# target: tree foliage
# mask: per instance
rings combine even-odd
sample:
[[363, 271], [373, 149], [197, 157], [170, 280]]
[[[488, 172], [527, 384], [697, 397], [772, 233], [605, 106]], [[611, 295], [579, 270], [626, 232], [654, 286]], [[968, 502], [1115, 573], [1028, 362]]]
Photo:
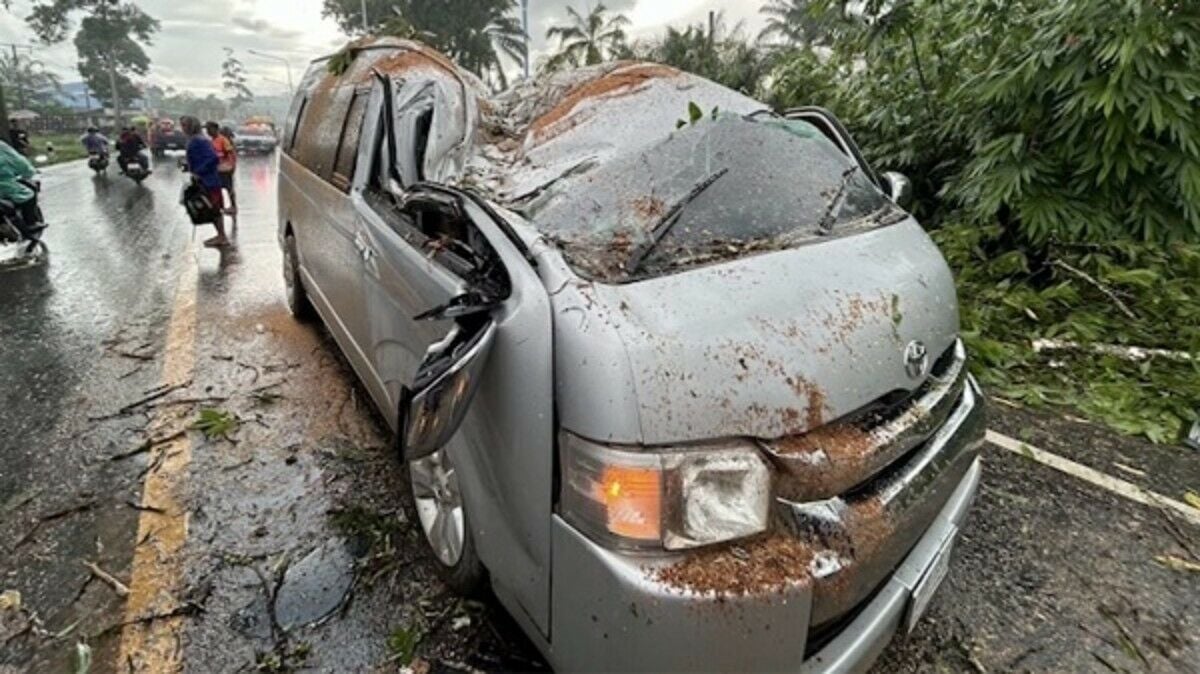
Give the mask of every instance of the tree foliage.
[[625, 51], [627, 37], [624, 29], [629, 25], [629, 19], [622, 14], [611, 14], [604, 4], [600, 3], [590, 8], [586, 15], [579, 12], [573, 7], [567, 6], [568, 23], [554, 26], [547, 30], [546, 38], [558, 40], [558, 50], [546, 63], [546, 68], [551, 70], [570, 65], [576, 66], [593, 65], [606, 61]]
[[142, 45], [150, 43], [152, 36], [159, 28], [159, 22], [144, 12], [135, 3], [116, 0], [39, 0], [26, 20], [39, 39], [48, 44], [63, 42], [71, 32], [73, 15], [82, 15], [74, 40], [79, 60], [78, 69], [88, 85], [106, 105], [126, 105], [140, 94], [131, 77], [145, 75], [149, 70], [150, 61]]
[[1103, 241], [1116, 238], [1162, 241], [1200, 239], [1200, 4], [1171, 0], [1082, 0], [1048, 3], [1025, 0], [910, 0], [865, 3], [856, 14], [835, 0], [815, 0], [807, 7], [830, 32], [831, 56], [798, 47], [782, 58], [773, 74], [772, 100], [780, 106], [814, 102], [830, 107], [850, 126], [876, 163], [914, 175], [924, 214], [936, 217], [958, 209], [977, 223], [1001, 222], [1007, 236], [1035, 247], [1054, 241]]
[[[451, 57], [460, 65], [485, 80], [502, 87], [507, 84], [504, 72], [506, 58], [517, 64], [523, 63], [525, 58], [525, 34], [516, 15], [516, 0], [368, 0], [367, 5], [368, 24], [372, 32], [420, 40]], [[323, 14], [334, 19], [349, 33], [362, 33], [362, 3], [358, 0], [325, 0]]]
[[711, 34], [704, 24], [689, 25], [681, 29], [668, 27], [663, 37], [644, 45], [635, 45], [631, 50], [631, 57], [670, 65], [685, 71], [697, 74], [748, 95], [756, 95], [759, 83], [769, 70], [770, 62], [765, 51], [756, 47], [745, 38], [740, 25], [726, 31], [722, 15], [718, 16], [712, 26]]
[[231, 48], [225, 48], [226, 58], [222, 64], [222, 88], [230, 94], [230, 108], [235, 110], [252, 101], [254, 97], [247, 85], [242, 62], [235, 56]]
[[26, 108], [39, 111], [57, 108], [56, 94], [61, 90], [61, 82], [57, 75], [46, 70], [42, 62], [27, 56], [15, 55], [0, 50], [0, 85], [12, 98], [12, 102], [15, 109]]

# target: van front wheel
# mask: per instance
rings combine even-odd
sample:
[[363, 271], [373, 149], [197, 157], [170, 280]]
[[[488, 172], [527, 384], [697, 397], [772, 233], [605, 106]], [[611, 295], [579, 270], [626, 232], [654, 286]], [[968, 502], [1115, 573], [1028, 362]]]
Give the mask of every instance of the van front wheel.
[[476, 552], [457, 474], [447, 451], [443, 448], [428, 457], [408, 463], [414, 506], [427, 542], [443, 578], [450, 587], [461, 594], [476, 595], [483, 586], [486, 572]]

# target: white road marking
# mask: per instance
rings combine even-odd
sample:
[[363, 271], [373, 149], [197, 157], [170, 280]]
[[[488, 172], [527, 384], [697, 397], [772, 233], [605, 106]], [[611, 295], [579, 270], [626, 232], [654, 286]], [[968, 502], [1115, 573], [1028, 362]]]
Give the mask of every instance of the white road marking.
[[1184, 503], [1143, 488], [1135, 484], [1111, 476], [1071, 460], [994, 431], [988, 430], [986, 434], [986, 440], [999, 447], [1031, 459], [1135, 502], [1152, 507], [1169, 509], [1194, 525], [1200, 526], [1200, 510]]

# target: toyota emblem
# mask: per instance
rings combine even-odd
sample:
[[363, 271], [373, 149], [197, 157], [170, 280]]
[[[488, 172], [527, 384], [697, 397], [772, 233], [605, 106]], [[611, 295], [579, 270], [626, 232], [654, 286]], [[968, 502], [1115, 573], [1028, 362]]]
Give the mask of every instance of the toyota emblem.
[[917, 379], [926, 374], [928, 366], [928, 352], [926, 346], [920, 341], [912, 341], [907, 344], [904, 354], [905, 367], [908, 376], [913, 379]]

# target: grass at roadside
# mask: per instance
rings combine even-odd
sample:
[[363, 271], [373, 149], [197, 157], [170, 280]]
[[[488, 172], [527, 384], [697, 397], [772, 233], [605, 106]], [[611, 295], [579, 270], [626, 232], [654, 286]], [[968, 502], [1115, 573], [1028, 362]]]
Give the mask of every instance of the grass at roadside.
[[1127, 242], [1100, 244], [1051, 244], [1037, 256], [1018, 250], [1005, 250], [996, 244], [998, 229], [953, 224], [934, 233], [958, 279], [964, 336], [974, 357], [973, 370], [991, 393], [1034, 407], [1066, 408], [1125, 434], [1141, 435], [1157, 443], [1177, 442], [1198, 416], [1200, 400], [1200, 245], [1159, 246]]
[[[51, 165], [86, 158], [87, 154], [79, 140], [80, 134], [30, 134], [30, 140], [32, 147], [31, 155], [35, 157], [39, 155], [45, 155], [48, 160], [45, 165]], [[55, 148], [53, 153], [48, 152], [48, 146]]]

